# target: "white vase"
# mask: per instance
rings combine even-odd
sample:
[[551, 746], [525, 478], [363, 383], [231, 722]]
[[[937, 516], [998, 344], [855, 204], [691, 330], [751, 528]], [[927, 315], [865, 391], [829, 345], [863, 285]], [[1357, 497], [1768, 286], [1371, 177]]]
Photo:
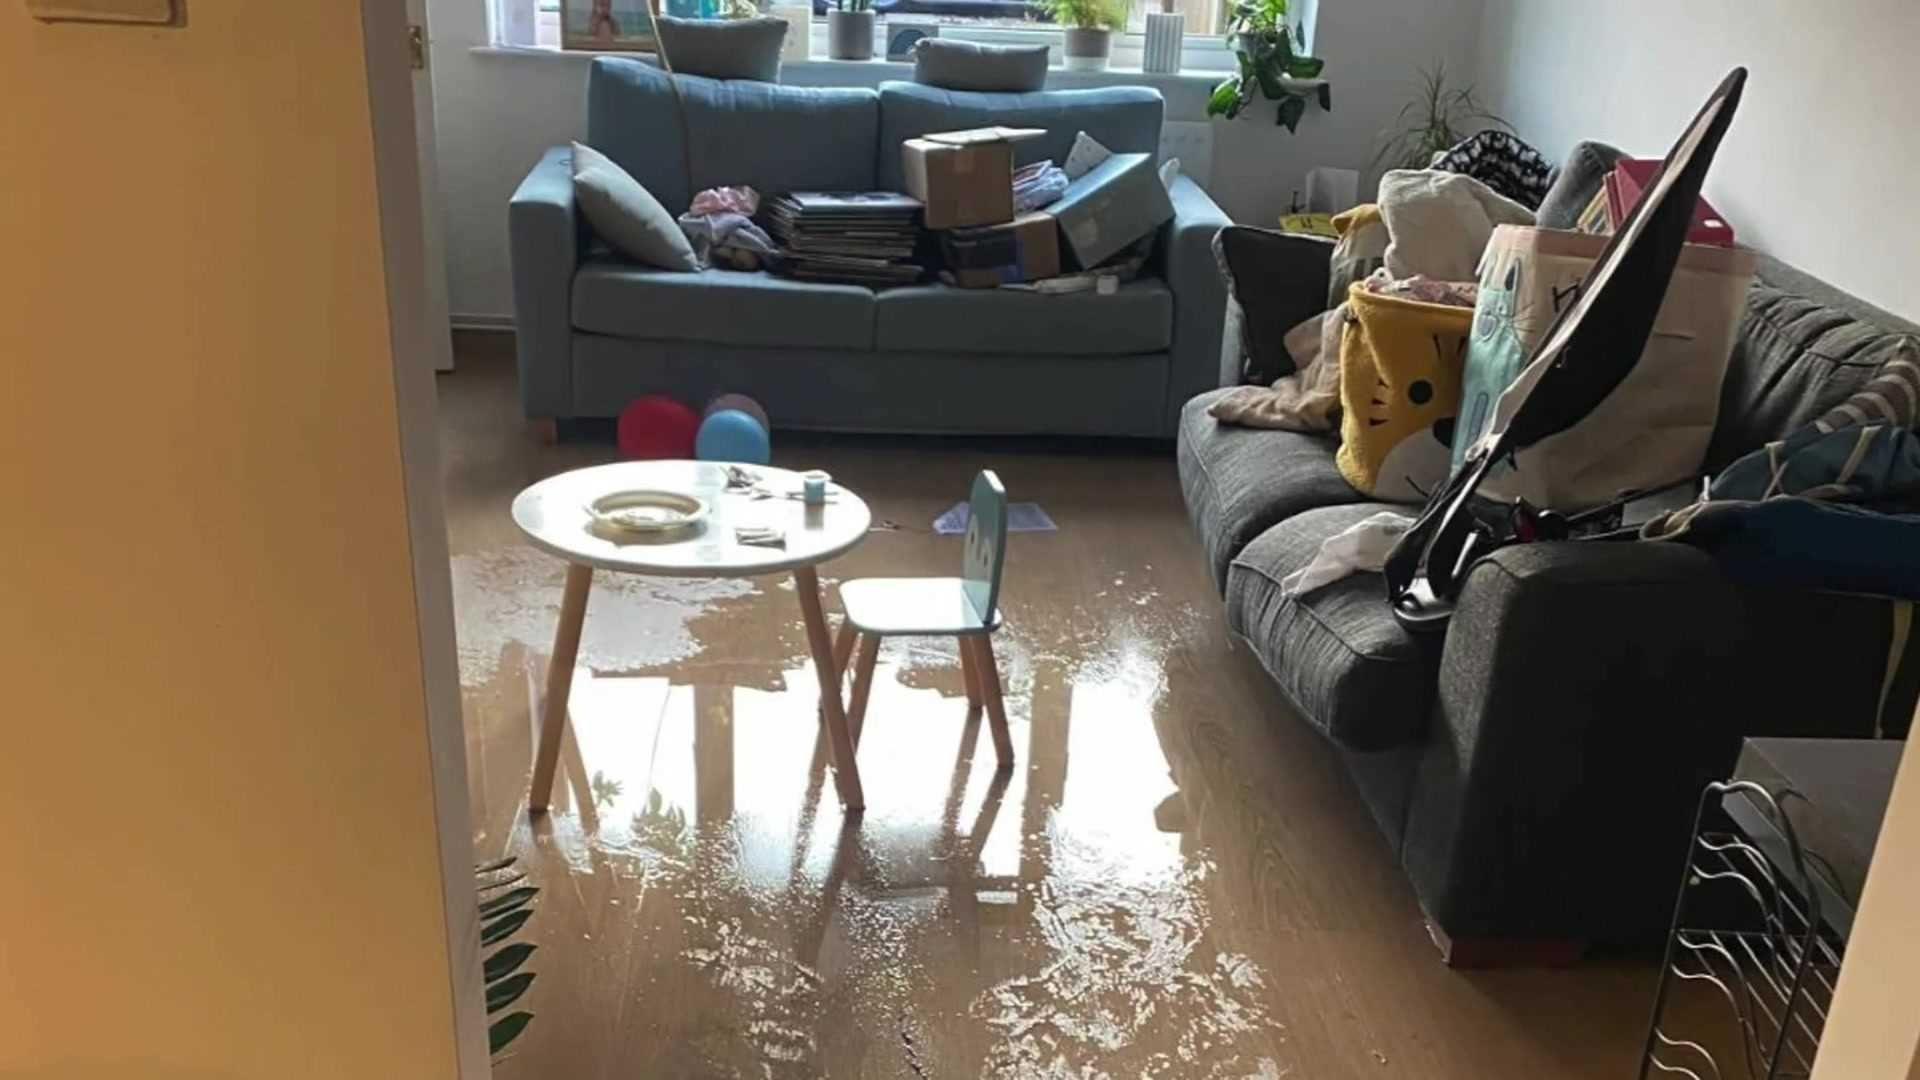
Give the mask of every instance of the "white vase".
[[1146, 16], [1142, 65], [1143, 71], [1151, 73], [1176, 73], [1181, 70], [1184, 41], [1184, 13], [1148, 12]]

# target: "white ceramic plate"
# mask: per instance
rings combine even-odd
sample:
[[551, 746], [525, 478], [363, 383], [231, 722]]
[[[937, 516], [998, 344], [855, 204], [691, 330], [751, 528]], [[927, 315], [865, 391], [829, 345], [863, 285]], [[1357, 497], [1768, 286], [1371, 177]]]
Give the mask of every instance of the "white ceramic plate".
[[609, 493], [594, 500], [585, 507], [591, 519], [602, 527], [627, 533], [657, 533], [688, 528], [702, 521], [709, 514], [709, 507], [702, 499], [679, 492], [651, 489], [637, 489]]

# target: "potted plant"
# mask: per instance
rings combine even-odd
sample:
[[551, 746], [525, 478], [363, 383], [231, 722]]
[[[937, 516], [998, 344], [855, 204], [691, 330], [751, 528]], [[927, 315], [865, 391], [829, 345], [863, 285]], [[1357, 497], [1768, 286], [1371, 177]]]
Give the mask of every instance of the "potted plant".
[[1320, 78], [1325, 62], [1299, 49], [1289, 17], [1289, 0], [1235, 0], [1228, 21], [1227, 43], [1236, 56], [1239, 72], [1217, 85], [1208, 102], [1208, 114], [1234, 119], [1257, 94], [1277, 103], [1276, 123], [1294, 132], [1310, 101], [1317, 102], [1324, 111], [1331, 111], [1330, 86]]
[[485, 1005], [489, 1018], [489, 1042], [491, 1054], [498, 1055], [521, 1034], [534, 1017], [530, 1011], [518, 1010], [492, 1018], [517, 1002], [537, 977], [532, 972], [519, 970], [538, 947], [532, 944], [510, 940], [531, 918], [535, 909], [530, 904], [540, 888], [524, 884], [525, 874], [515, 870], [516, 857], [509, 857], [475, 867], [481, 925], [480, 942], [485, 954], [482, 965]]
[[1419, 93], [1400, 110], [1394, 127], [1380, 133], [1380, 144], [1369, 166], [1378, 169], [1427, 169], [1435, 157], [1477, 133], [1493, 126], [1510, 132], [1513, 128], [1506, 120], [1488, 111], [1476, 96], [1474, 86], [1450, 87], [1443, 63], [1430, 70], [1422, 69]]
[[829, 57], [838, 60], [866, 61], [872, 58], [876, 15], [872, 9], [872, 0], [834, 0], [834, 6], [828, 13]]
[[1103, 70], [1108, 66], [1111, 54], [1113, 32], [1126, 29], [1128, 10], [1126, 0], [1038, 0], [1038, 7], [1053, 21], [1063, 27], [1063, 51], [1065, 67], [1072, 70]]

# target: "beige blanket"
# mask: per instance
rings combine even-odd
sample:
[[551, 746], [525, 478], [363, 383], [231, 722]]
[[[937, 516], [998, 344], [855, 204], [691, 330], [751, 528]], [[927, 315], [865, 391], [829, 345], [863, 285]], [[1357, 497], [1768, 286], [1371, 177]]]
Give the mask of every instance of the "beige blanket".
[[1304, 431], [1332, 431], [1338, 427], [1340, 362], [1340, 340], [1346, 313], [1345, 303], [1332, 310], [1312, 317], [1291, 329], [1283, 340], [1296, 365], [1295, 373], [1279, 378], [1271, 387], [1253, 385], [1237, 387], [1214, 402], [1208, 410], [1218, 421], [1246, 426]]

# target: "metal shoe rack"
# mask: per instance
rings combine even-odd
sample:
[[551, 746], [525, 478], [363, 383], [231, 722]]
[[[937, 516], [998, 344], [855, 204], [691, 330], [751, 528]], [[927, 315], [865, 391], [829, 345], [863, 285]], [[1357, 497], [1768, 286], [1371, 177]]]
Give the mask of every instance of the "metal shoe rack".
[[1831, 1003], [1845, 946], [1842, 930], [1822, 921], [1822, 897], [1833, 898], [1834, 886], [1818, 872], [1818, 859], [1805, 852], [1777, 798], [1758, 783], [1740, 780], [1709, 784], [1699, 804], [1639, 1077], [1688, 1077], [1698, 1080], [1808, 1077]]

